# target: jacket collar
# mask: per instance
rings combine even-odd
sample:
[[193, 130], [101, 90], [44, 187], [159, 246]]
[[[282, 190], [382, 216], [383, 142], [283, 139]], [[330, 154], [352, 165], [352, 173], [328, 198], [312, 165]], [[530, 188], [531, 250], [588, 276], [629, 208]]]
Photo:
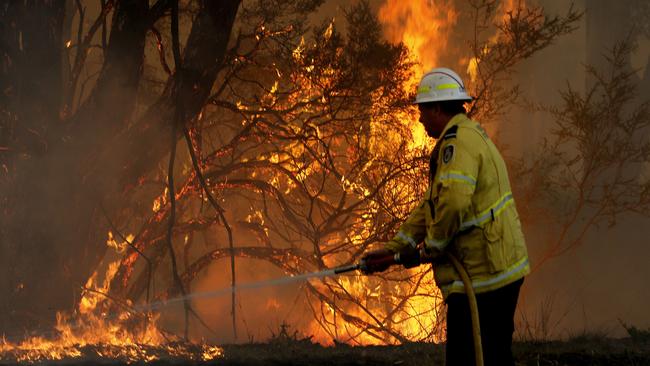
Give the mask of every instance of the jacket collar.
[[440, 135], [439, 139], [441, 139], [447, 132], [451, 127], [456, 126], [467, 120], [468, 120], [468, 118], [465, 113], [459, 113], [450, 119], [448, 122]]

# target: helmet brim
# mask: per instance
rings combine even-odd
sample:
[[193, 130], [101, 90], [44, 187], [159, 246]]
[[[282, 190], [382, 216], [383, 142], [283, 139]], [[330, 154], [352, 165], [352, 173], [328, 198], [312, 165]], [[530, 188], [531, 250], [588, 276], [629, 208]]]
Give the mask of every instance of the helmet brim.
[[470, 96], [466, 96], [468, 97], [450, 98], [423, 98], [422, 100], [418, 100], [416, 99], [412, 104], [416, 105], [419, 104], [432, 103], [450, 101], [463, 101], [470, 102], [474, 100], [474, 98]]

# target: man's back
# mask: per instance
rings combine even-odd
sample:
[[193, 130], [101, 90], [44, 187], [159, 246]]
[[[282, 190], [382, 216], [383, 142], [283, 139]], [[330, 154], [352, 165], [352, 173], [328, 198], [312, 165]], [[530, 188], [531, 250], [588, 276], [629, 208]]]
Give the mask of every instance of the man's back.
[[[435, 217], [429, 226], [427, 238], [433, 238], [432, 244], [445, 243], [444, 248], [457, 256], [469, 273], [477, 293], [487, 292], [504, 286], [521, 278], [529, 272], [526, 246], [511, 190], [505, 163], [496, 147], [479, 124], [469, 119], [463, 114], [458, 114], [449, 121], [439, 141], [437, 169], [431, 188]], [[452, 292], [465, 292], [457, 273], [449, 263], [442, 263], [435, 268], [436, 280], [445, 297]]]

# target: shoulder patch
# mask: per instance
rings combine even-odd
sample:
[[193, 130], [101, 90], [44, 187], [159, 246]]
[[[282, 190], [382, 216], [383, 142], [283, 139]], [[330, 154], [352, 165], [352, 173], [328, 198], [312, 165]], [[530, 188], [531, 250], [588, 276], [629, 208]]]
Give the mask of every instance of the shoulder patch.
[[442, 158], [442, 162], [445, 164], [449, 163], [452, 160], [454, 152], [454, 146], [453, 144], [449, 144], [443, 149]]
[[445, 133], [442, 138], [444, 140], [455, 138], [457, 137], [458, 125], [453, 125], [455, 126], [451, 126]]

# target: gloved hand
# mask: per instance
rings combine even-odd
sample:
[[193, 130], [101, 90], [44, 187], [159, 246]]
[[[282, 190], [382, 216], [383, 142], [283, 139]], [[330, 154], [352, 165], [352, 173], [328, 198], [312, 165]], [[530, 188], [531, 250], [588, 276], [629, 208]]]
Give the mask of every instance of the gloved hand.
[[425, 245], [422, 245], [419, 249], [419, 258], [421, 263], [431, 263], [439, 257], [440, 252], [434, 249], [430, 248]]
[[419, 266], [421, 264], [420, 255], [420, 248], [414, 248], [409, 246], [409, 247], [403, 249], [399, 254], [399, 263], [407, 269]]
[[382, 272], [389, 268], [391, 265], [395, 263], [394, 258], [394, 253], [387, 249], [379, 249], [377, 250], [371, 251], [364, 254], [361, 259], [361, 272], [366, 275], [372, 274], [378, 272]]

